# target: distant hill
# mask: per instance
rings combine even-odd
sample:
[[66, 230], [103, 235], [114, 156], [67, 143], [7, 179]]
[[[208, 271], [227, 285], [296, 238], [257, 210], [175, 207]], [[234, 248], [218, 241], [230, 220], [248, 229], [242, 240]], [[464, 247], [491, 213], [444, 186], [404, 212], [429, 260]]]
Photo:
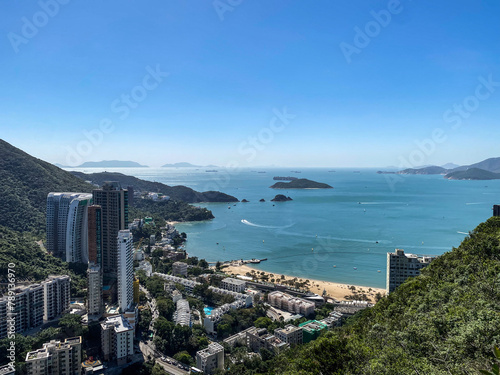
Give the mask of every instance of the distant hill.
[[452, 163], [448, 163], [443, 165], [440, 167], [447, 169], [454, 169], [458, 167], [459, 167], [459, 165]]
[[179, 200], [190, 203], [207, 202], [238, 202], [238, 198], [216, 191], [198, 192], [190, 188], [183, 186], [169, 186], [162, 183], [142, 180], [135, 177], [115, 172], [106, 172], [87, 174], [81, 172], [71, 171], [73, 175], [83, 180], [92, 182], [101, 186], [106, 181], [118, 181], [124, 187], [133, 186], [135, 191], [154, 192], [162, 193], [169, 196], [173, 200]]
[[397, 174], [422, 174], [428, 175], [441, 174], [445, 174], [448, 170], [442, 167], [434, 166], [428, 166], [430, 167], [426, 167], [418, 169], [413, 169], [411, 168], [407, 169], [397, 172]]
[[330, 189], [334, 187], [324, 183], [321, 183], [306, 179], [298, 179], [288, 182], [279, 182], [269, 187], [275, 189]]
[[43, 232], [45, 228], [46, 196], [49, 192], [54, 191], [91, 192], [93, 187], [87, 183], [67, 172], [49, 163], [31, 156], [19, 149], [0, 139], [0, 225], [19, 231], [30, 231]]
[[166, 164], [161, 167], [180, 168], [213, 168], [218, 166], [212, 165], [205, 165], [207, 166], [196, 165], [186, 162], [177, 162], [179, 163], [167, 164]]
[[96, 162], [92, 161], [86, 162], [74, 168], [127, 168], [142, 167], [144, 168], [149, 166], [139, 164], [139, 163], [132, 161], [107, 160], [103, 160], [105, 161], [100, 161]]
[[458, 167], [450, 171], [451, 172], [470, 169], [473, 168], [477, 168], [496, 173], [500, 173], [500, 157], [495, 157], [497, 158], [490, 158], [474, 164], [463, 166]]
[[500, 179], [500, 173], [496, 173], [477, 168], [471, 168], [464, 171], [457, 171], [451, 172], [445, 175], [445, 178], [452, 180], [489, 180]]

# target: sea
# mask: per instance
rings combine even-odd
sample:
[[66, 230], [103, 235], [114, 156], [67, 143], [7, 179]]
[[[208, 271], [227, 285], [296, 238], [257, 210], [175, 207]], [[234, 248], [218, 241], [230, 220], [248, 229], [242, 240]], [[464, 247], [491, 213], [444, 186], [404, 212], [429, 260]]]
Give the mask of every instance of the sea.
[[[107, 168], [106, 171], [114, 171], [173, 186], [184, 185], [199, 191], [219, 190], [249, 203], [205, 203], [196, 205], [210, 209], [216, 218], [209, 221], [176, 224], [177, 229], [187, 234], [186, 248], [189, 254], [211, 262], [232, 260], [267, 259], [254, 267], [264, 271], [326, 281], [381, 288], [385, 288], [387, 253], [397, 248], [404, 249], [405, 253], [421, 255], [440, 255], [459, 245], [469, 232], [492, 215], [492, 206], [500, 202], [500, 181], [450, 181], [439, 175], [405, 175], [377, 174], [377, 169], [272, 168], [242, 169], [238, 170], [212, 169], [217, 171], [207, 172], [207, 168]], [[331, 185], [334, 189], [276, 190], [269, 188], [275, 183], [273, 176], [305, 178]], [[289, 196], [294, 200], [285, 202], [270, 202], [277, 193]], [[86, 173], [101, 172], [102, 168], [78, 169]]]

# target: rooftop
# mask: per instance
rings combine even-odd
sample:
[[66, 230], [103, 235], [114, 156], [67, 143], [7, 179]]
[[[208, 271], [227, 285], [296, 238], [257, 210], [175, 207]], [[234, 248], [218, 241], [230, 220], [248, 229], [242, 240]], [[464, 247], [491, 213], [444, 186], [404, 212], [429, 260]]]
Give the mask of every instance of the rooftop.
[[104, 329], [108, 329], [112, 327], [113, 327], [116, 333], [119, 333], [128, 331], [133, 330], [132, 326], [130, 324], [127, 319], [120, 315], [116, 315], [116, 316], [107, 317], [105, 321], [101, 323], [101, 327]]

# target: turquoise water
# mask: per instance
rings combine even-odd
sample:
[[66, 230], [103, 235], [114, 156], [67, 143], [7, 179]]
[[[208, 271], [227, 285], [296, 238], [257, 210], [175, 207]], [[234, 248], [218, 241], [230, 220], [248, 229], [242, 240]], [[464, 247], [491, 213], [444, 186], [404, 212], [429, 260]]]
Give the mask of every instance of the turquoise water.
[[[385, 287], [386, 253], [400, 247], [409, 253], [439, 255], [459, 245], [466, 233], [491, 216], [491, 208], [500, 196], [500, 181], [449, 181], [440, 176], [401, 176], [375, 174], [376, 170], [362, 170], [358, 173], [345, 169], [337, 169], [334, 173], [324, 169], [302, 169], [300, 174], [291, 173], [292, 169], [258, 169], [268, 173], [258, 173], [247, 170], [234, 174], [205, 172], [205, 168], [198, 170], [138, 168], [116, 170], [141, 178], [173, 185], [185, 185], [201, 191], [219, 190], [251, 202], [231, 204], [214, 203], [201, 205], [212, 210], [216, 218], [212, 221], [182, 224], [176, 226], [188, 234], [187, 250], [190, 254], [210, 261], [240, 259], [269, 258], [255, 267], [271, 272], [344, 283], [380, 287]], [[276, 175], [306, 178], [332, 185], [335, 189], [321, 190], [293, 190], [287, 191], [268, 189]], [[294, 201], [277, 203], [269, 202], [278, 193], [289, 195]], [[396, 185], [388, 183], [388, 179], [398, 178]], [[263, 197], [266, 203], [258, 202]]]
[[212, 311], [215, 308], [211, 307], [205, 307], [204, 310], [204, 312], [206, 316], [210, 316]]

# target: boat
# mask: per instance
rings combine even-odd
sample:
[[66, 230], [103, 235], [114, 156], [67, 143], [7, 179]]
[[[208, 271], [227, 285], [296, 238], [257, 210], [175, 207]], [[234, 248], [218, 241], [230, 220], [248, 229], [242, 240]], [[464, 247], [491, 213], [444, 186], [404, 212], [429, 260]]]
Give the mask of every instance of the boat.
[[216, 170], [207, 170], [204, 172], [219, 172]]
[[353, 267], [354, 270], [357, 270], [357, 267]]
[[261, 262], [261, 260], [259, 259], [254, 259], [256, 258], [249, 260], [248, 263], [257, 264]]

